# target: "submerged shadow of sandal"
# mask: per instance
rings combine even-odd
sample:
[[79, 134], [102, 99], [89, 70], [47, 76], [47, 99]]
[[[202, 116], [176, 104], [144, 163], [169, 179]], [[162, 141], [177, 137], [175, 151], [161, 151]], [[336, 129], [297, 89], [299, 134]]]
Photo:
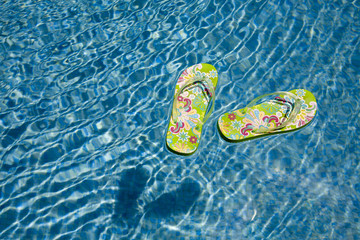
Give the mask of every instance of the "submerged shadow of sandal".
[[138, 167], [127, 170], [124, 172], [119, 182], [119, 192], [116, 198], [113, 218], [120, 220], [125, 220], [129, 225], [133, 225], [137, 223], [139, 218], [138, 209], [138, 203], [137, 201], [146, 186], [147, 182], [150, 177], [150, 173], [142, 166]]
[[163, 194], [158, 198], [154, 201], [145, 206], [145, 218], [164, 218], [169, 217], [173, 215], [183, 214], [188, 212], [198, 198], [201, 192], [201, 188], [199, 183], [191, 178], [187, 178], [182, 181], [180, 186], [176, 190]]

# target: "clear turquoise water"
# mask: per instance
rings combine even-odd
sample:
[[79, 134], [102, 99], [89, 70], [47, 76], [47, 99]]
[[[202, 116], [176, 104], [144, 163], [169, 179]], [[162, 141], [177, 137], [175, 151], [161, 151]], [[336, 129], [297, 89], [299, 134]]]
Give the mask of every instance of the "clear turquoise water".
[[[11, 1], [1, 0], [0, 5], [0, 239], [359, 239], [360, 189], [360, 142], [359, 137], [360, 97], [360, 1], [229, 1], [104, 1]], [[233, 144], [224, 141], [217, 132], [216, 121], [222, 113], [243, 107], [255, 97], [267, 93], [304, 87], [314, 94], [318, 102], [318, 114], [311, 125], [299, 131]], [[219, 83], [216, 92], [215, 110], [206, 124], [198, 151], [190, 157], [179, 156], [169, 152], [164, 144], [176, 80], [185, 68], [200, 62], [212, 63], [219, 71]]]

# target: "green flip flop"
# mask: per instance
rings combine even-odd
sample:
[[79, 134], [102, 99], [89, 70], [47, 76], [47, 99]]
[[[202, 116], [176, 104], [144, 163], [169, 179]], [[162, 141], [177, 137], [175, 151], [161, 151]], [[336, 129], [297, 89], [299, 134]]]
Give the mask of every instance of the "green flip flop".
[[204, 63], [188, 67], [181, 75], [178, 80], [176, 85], [172, 110], [172, 114], [169, 123], [166, 139], [167, 147], [173, 152], [185, 155], [193, 154], [197, 149], [200, 141], [203, 125], [209, 117], [214, 107], [215, 91], [218, 79], [218, 74], [214, 66]]
[[245, 108], [221, 115], [218, 121], [218, 128], [221, 135], [225, 140], [233, 142], [241, 141], [271, 134], [280, 133], [296, 130], [305, 126], [313, 120], [317, 110], [317, 104], [314, 95], [310, 92], [304, 89], [297, 89], [287, 92], [277, 92], [261, 96], [253, 100]]

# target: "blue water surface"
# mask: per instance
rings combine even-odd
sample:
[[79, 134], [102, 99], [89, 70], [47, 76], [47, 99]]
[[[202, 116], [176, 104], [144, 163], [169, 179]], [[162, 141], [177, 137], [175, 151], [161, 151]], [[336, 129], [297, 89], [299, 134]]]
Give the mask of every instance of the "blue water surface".
[[[72, 1], [0, 0], [0, 239], [337, 239], [360, 239], [360, 19], [360, 1], [232, 0], [84, 0]], [[298, 131], [236, 143], [228, 143], [221, 138], [215, 125], [220, 114], [243, 107], [257, 96], [276, 91], [285, 91], [304, 87], [317, 97], [318, 113], [312, 124]], [[185, 157], [169, 152], [165, 144], [166, 130], [170, 116], [176, 81], [183, 70], [192, 65], [206, 62], [215, 66], [219, 74], [214, 111], [204, 128], [199, 148], [194, 155]]]

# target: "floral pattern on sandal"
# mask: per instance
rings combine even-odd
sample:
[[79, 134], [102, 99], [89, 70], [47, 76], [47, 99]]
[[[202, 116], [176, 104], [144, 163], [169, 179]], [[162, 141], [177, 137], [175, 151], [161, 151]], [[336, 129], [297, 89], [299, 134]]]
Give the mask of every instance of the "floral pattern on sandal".
[[304, 89], [297, 89], [287, 92], [279, 92], [278, 96], [259, 104], [232, 112], [223, 114], [218, 121], [218, 127], [222, 137], [226, 140], [231, 141], [239, 141], [255, 137], [294, 130], [303, 127], [311, 122], [316, 114], [317, 108], [316, 99], [312, 93]]
[[188, 155], [193, 153], [197, 150], [201, 137], [203, 124], [211, 111], [209, 108], [211, 101], [215, 97], [213, 91], [216, 87], [218, 79], [218, 74], [214, 66], [204, 63], [189, 67], [182, 73], [177, 82], [175, 90], [172, 114], [169, 123], [166, 139], [166, 146], [172, 151], [181, 154]]

